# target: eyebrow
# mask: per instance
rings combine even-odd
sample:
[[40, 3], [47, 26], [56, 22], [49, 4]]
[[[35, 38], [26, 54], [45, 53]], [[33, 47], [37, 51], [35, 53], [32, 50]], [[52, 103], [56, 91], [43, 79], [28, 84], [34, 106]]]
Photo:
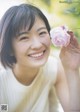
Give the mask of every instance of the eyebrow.
[[18, 36], [25, 34], [28, 34], [28, 31], [22, 31], [24, 32], [20, 32], [19, 31]]
[[42, 27], [37, 30], [38, 31], [45, 29], [48, 29], [46, 27]]

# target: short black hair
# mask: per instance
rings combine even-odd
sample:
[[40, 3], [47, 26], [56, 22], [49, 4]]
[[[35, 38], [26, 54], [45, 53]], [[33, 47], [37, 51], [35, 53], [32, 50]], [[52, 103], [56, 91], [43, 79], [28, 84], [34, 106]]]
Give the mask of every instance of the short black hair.
[[35, 20], [36, 15], [37, 16], [41, 18], [44, 22], [49, 33], [50, 31], [50, 26], [48, 21], [46, 17], [39, 8], [36, 7], [30, 4], [21, 4], [17, 6], [13, 6], [6, 11], [0, 22], [0, 59], [2, 64], [6, 69], [7, 65], [8, 67], [12, 67], [13, 63], [16, 63], [16, 58], [13, 56], [11, 56], [11, 52], [13, 51], [12, 46], [12, 39], [19, 33], [21, 29], [26, 28], [27, 25], [28, 29], [29, 30], [30, 30], [34, 24]]

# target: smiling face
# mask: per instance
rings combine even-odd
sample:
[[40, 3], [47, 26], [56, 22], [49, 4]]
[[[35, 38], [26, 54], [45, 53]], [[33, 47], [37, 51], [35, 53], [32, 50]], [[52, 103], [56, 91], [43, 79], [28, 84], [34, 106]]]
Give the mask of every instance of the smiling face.
[[50, 50], [50, 37], [45, 24], [42, 19], [41, 19], [37, 17], [36, 16], [35, 22], [33, 26], [29, 31], [25, 29], [25, 30], [20, 31], [17, 37], [15, 38], [13, 38], [12, 43], [14, 55], [16, 57], [17, 63], [19, 66], [26, 67], [31, 68], [29, 67], [34, 68], [34, 67], [38, 68], [45, 64], [48, 58]]

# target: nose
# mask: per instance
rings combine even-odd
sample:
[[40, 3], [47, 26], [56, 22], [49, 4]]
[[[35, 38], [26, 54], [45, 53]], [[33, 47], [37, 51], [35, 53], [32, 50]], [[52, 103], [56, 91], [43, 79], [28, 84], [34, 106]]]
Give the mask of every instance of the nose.
[[34, 49], [40, 49], [42, 47], [42, 43], [41, 42], [38, 38], [34, 38], [32, 41], [32, 43], [31, 48]]

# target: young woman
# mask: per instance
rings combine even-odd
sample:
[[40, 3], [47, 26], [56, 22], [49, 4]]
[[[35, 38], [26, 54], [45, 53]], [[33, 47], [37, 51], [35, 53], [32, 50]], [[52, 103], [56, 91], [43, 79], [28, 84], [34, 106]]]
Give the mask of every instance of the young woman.
[[59, 100], [63, 108], [64, 112], [80, 112], [80, 80], [79, 76], [80, 56], [80, 50], [79, 45], [75, 38], [73, 33], [72, 32], [68, 32], [71, 37], [71, 41], [69, 45], [66, 47], [62, 47], [60, 55], [60, 59], [57, 59], [48, 55], [50, 55], [50, 47], [51, 43], [50, 36], [50, 27], [48, 21], [43, 13], [36, 7], [29, 4], [20, 4], [22, 5], [12, 7], [8, 10], [7, 10], [2, 19], [0, 23], [0, 58], [1, 62], [4, 67], [0, 72], [0, 105], [5, 104], [7, 104], [9, 112], [58, 112], [58, 100]]

